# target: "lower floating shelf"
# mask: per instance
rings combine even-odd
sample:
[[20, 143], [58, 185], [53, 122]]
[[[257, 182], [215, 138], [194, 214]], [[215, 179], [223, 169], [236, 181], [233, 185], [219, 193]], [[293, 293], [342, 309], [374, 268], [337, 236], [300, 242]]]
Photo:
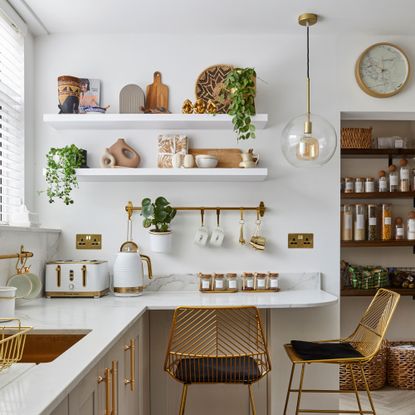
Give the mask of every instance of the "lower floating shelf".
[[375, 241], [341, 241], [341, 248], [354, 248], [375, 247], [415, 247], [415, 240], [397, 240], [381, 241], [377, 240]]
[[[346, 288], [342, 288], [341, 291], [341, 296], [358, 296], [356, 297], [365, 296], [373, 296], [377, 293], [377, 289], [364, 289]], [[385, 287], [386, 288], [393, 291], [398, 293], [403, 296], [411, 296], [415, 297], [415, 289], [409, 289], [399, 288]]]
[[76, 170], [77, 176], [79, 182], [141, 182], [147, 181], [158, 182], [171, 182], [175, 181], [182, 182], [257, 182], [266, 180], [268, 173], [268, 168], [252, 168], [248, 169], [238, 168], [192, 168], [188, 169], [180, 168], [177, 169], [171, 168], [85, 168]]

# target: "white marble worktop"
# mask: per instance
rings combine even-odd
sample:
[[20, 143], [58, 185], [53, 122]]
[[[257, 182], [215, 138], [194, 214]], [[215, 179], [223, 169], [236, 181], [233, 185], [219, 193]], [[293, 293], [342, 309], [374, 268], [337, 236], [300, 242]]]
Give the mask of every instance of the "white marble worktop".
[[33, 367], [0, 389], [0, 413], [10, 415], [34, 415], [50, 413], [59, 403], [118, 340], [137, 320], [147, 310], [172, 310], [179, 306], [187, 305], [204, 306], [252, 305], [262, 308], [294, 308], [317, 307], [332, 304], [338, 300], [335, 296], [321, 290], [313, 283], [314, 289], [293, 289], [276, 293], [203, 294], [196, 291], [147, 291], [140, 297], [119, 297], [109, 296], [99, 299], [39, 299], [18, 305], [15, 316], [20, 318], [23, 324], [32, 326], [35, 331], [90, 331], [87, 335], [67, 351], [52, 362]]

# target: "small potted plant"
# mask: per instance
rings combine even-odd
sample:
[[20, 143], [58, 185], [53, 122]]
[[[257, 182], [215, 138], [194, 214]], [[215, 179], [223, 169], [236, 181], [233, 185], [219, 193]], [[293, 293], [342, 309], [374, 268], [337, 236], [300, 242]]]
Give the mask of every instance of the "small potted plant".
[[144, 218], [143, 223], [144, 228], [149, 228], [153, 226], [149, 231], [150, 237], [150, 246], [152, 251], [155, 252], [166, 253], [170, 251], [172, 246], [172, 232], [169, 228], [170, 223], [176, 214], [176, 209], [170, 206], [170, 202], [161, 196], [156, 199], [154, 203], [148, 198], [142, 199], [141, 214]]
[[238, 140], [243, 140], [251, 138], [255, 138], [255, 126], [252, 122], [252, 118], [256, 113], [255, 107], [256, 85], [256, 73], [254, 68], [233, 68], [224, 80], [224, 89], [222, 93], [225, 95], [230, 102], [227, 113], [232, 117], [232, 121], [236, 135]]
[[51, 148], [47, 154], [46, 181], [48, 186], [46, 192], [49, 199], [49, 203], [54, 203], [56, 198], [60, 199], [67, 205], [73, 204], [74, 202], [70, 195], [72, 190], [78, 186], [78, 181], [76, 175], [76, 168], [87, 167], [86, 162], [87, 154], [86, 150], [80, 149], [75, 145], [73, 144], [62, 148]]

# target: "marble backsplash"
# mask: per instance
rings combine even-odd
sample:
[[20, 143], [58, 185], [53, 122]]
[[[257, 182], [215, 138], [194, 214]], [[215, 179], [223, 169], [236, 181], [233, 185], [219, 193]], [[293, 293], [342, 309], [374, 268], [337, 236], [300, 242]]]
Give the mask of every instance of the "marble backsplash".
[[[151, 291], [196, 291], [199, 289], [198, 284], [199, 283], [197, 274], [169, 274], [171, 275], [159, 276], [155, 276], [147, 285], [146, 290]], [[292, 290], [317, 290], [321, 288], [321, 272], [306, 272], [304, 273], [279, 273], [279, 286], [282, 291]], [[241, 279], [238, 280], [239, 283], [241, 287]]]

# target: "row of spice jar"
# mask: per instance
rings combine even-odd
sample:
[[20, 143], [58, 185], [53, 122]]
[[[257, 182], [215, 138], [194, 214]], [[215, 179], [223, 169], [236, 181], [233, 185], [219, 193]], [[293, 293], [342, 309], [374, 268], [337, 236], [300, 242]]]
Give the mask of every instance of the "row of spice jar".
[[411, 170], [408, 166], [408, 161], [402, 158], [399, 162], [400, 166], [399, 170], [395, 164], [390, 165], [387, 173], [383, 170], [379, 171], [378, 175], [377, 184], [373, 177], [360, 178], [346, 177], [341, 179], [341, 191], [345, 193], [369, 193], [378, 191], [379, 192], [407, 192], [413, 190], [415, 191], [415, 169]]
[[[207, 274], [199, 273], [199, 290], [202, 292], [238, 291], [240, 285], [238, 281], [238, 276], [236, 273], [218, 274]], [[265, 290], [274, 291], [278, 291], [279, 287], [278, 278], [279, 274], [274, 272], [264, 273], [259, 273], [244, 272], [242, 275], [242, 285], [241, 287], [242, 291], [261, 291]]]
[[400, 217], [396, 217], [394, 223], [392, 220], [392, 205], [386, 203], [381, 205], [369, 204], [342, 205], [341, 218], [341, 237], [342, 241], [362, 241], [367, 240], [371, 241], [380, 240], [386, 241], [394, 239], [397, 240], [415, 240], [415, 211], [409, 212], [405, 227], [404, 220]]

